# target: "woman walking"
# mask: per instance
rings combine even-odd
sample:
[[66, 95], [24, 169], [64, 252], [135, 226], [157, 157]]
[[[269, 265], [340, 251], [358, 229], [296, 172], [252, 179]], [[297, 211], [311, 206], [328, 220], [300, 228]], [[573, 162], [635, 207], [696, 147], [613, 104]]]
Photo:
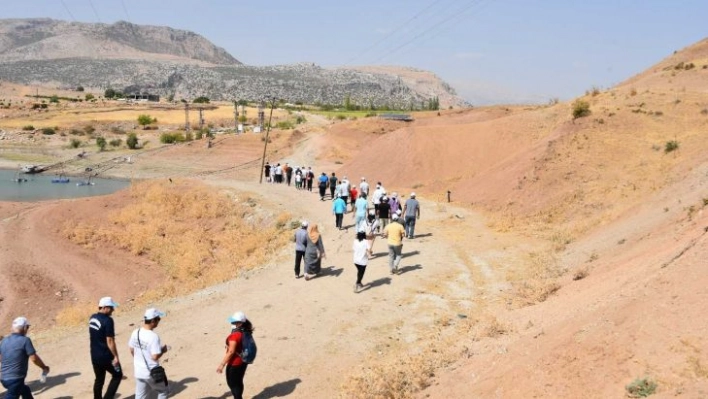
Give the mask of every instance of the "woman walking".
[[248, 364], [242, 361], [240, 354], [244, 351], [243, 338], [245, 333], [252, 334], [254, 329], [251, 322], [247, 319], [244, 313], [239, 311], [230, 316], [228, 320], [232, 327], [231, 332], [226, 339], [226, 353], [217, 369], [217, 373], [222, 373], [226, 367], [226, 378], [227, 384], [235, 399], [243, 399], [244, 384], [243, 381]]
[[367, 234], [363, 231], [359, 231], [353, 244], [353, 258], [354, 264], [357, 269], [357, 280], [354, 288], [354, 292], [357, 293], [363, 288], [362, 281], [368, 262], [368, 243], [364, 240]]
[[309, 280], [315, 277], [321, 270], [321, 260], [325, 258], [325, 252], [321, 236], [317, 224], [314, 223], [309, 225], [304, 260], [305, 258], [305, 280]]

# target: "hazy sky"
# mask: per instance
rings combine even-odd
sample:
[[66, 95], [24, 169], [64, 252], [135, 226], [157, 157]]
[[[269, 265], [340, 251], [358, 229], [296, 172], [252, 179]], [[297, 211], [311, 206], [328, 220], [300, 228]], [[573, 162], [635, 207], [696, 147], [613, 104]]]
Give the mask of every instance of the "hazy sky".
[[136, 24], [159, 25], [194, 31], [227, 50], [236, 58], [249, 65], [289, 64], [300, 62], [312, 62], [325, 67], [347, 65], [403, 65], [432, 71], [456, 88], [459, 94], [474, 104], [494, 102], [545, 102], [554, 97], [566, 100], [580, 95], [593, 86], [609, 87], [649, 67], [673, 52], [706, 37], [708, 1], [704, 0], [407, 0], [372, 1], [300, 0], [253, 1], [249, 0], [26, 0], [2, 2], [1, 18], [46, 17], [71, 21], [111, 23], [122, 19]]

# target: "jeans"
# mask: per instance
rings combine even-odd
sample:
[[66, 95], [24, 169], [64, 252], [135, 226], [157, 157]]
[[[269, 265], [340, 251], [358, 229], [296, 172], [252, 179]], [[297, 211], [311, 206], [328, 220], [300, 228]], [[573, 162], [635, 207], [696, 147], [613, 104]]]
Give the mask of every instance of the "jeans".
[[414, 237], [414, 232], [416, 220], [416, 216], [405, 216], [405, 229], [406, 235], [409, 239]]
[[9, 380], [2, 380], [1, 383], [6, 389], [5, 399], [32, 399], [34, 398], [29, 387], [25, 383], [25, 378]]
[[[93, 388], [94, 395], [94, 399], [113, 399], [115, 396], [123, 375], [122, 372], [117, 372], [111, 362], [99, 364], [93, 362], [93, 368], [95, 376], [95, 380]], [[111, 379], [108, 385], [105, 395], [102, 396], [102, 392], [107, 372], [111, 375]]]
[[164, 383], [157, 383], [150, 378], [148, 379], [142, 379], [136, 378], [136, 390], [135, 399], [147, 399], [149, 396], [149, 391], [153, 391], [158, 392], [157, 399], [168, 399], [168, 386]]
[[394, 272], [398, 267], [401, 261], [402, 257], [402, 244], [400, 245], [388, 245], [389, 251], [389, 267], [391, 272]]
[[243, 381], [248, 364], [244, 363], [238, 366], [234, 366], [228, 365], [226, 369], [226, 377], [227, 383], [235, 399], [242, 399], [243, 397], [244, 385]]
[[305, 253], [305, 251], [297, 251], [296, 249], [295, 267], [294, 269], [296, 277], [300, 275], [301, 266], [301, 263]]

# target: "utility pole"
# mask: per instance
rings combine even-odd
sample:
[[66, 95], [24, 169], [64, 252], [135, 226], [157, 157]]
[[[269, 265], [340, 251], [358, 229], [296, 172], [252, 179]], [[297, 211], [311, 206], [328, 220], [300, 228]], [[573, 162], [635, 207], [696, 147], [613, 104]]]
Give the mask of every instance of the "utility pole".
[[265, 161], [266, 151], [269, 137], [269, 133], [271, 128], [271, 123], [273, 111], [275, 103], [275, 97], [271, 97], [271, 107], [269, 119], [265, 137], [265, 140], [261, 166], [259, 173], [259, 184], [262, 184], [263, 176], [263, 172]]
[[199, 122], [200, 130], [202, 130], [204, 126], [203, 110], [204, 109], [200, 107], [198, 108], [199, 112]]
[[190, 131], [189, 114], [189, 103], [185, 103], [185, 131], [189, 132]]
[[234, 127], [234, 131], [237, 135], [239, 133], [238, 128], [238, 119], [239, 115], [238, 108], [238, 101], [235, 100], [234, 103], [234, 119], [235, 123]]

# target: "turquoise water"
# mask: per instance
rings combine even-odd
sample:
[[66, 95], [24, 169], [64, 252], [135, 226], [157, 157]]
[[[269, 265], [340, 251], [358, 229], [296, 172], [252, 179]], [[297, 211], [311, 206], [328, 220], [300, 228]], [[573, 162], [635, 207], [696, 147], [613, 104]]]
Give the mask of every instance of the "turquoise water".
[[[110, 194], [128, 186], [130, 182], [125, 180], [92, 178], [91, 182], [95, 185], [77, 186], [77, 183], [86, 181], [83, 177], [68, 176], [70, 183], [52, 183], [51, 180], [59, 176], [46, 172], [39, 174], [18, 174], [13, 170], [0, 170], [0, 201], [35, 201], [51, 199], [63, 199], [85, 197]], [[18, 177], [29, 181], [20, 183], [13, 181]]]

